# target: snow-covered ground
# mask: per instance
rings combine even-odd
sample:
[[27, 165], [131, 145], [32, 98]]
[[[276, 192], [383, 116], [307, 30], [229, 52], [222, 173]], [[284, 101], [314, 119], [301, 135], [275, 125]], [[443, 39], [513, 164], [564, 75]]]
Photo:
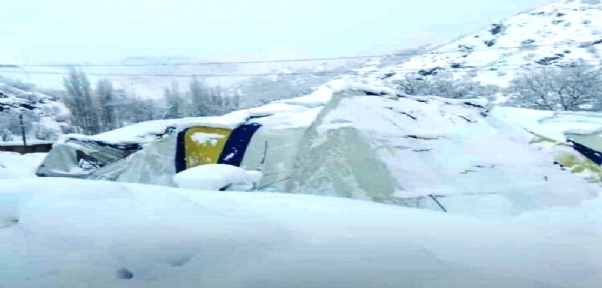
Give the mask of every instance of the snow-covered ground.
[[207, 164], [187, 169], [173, 176], [173, 179], [179, 188], [206, 191], [218, 191], [221, 189], [230, 188], [231, 191], [248, 191], [253, 189], [262, 177], [261, 171], [248, 171], [236, 166], [220, 164]]
[[[46, 155], [46, 153], [35, 153], [22, 155], [18, 153], [12, 152], [0, 152], [0, 179], [0, 183], [5, 179], [20, 178], [27, 178], [35, 176], [35, 171], [38, 167]], [[2, 189], [0, 184], [0, 191]]]
[[0, 214], [5, 219], [0, 238], [0, 287], [304, 287], [481, 287], [596, 287], [602, 283], [602, 248], [597, 244], [602, 231], [602, 201], [596, 200], [579, 207], [544, 211], [496, 221], [478, 220], [436, 212], [321, 196], [199, 191], [143, 185], [69, 179], [25, 179], [4, 180], [0, 192]]

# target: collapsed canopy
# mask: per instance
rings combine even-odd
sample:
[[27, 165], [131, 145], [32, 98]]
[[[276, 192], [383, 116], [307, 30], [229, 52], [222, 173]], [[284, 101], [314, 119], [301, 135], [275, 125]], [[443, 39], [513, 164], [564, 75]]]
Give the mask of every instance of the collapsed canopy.
[[[166, 134], [159, 139], [139, 143], [136, 149], [123, 149], [74, 139], [56, 146], [38, 170], [46, 176], [72, 176], [107, 180], [175, 186], [171, 176], [188, 168], [205, 164], [229, 164], [251, 170], [260, 170], [264, 175], [258, 186], [259, 190], [342, 196], [406, 205], [429, 205], [439, 209], [429, 197], [436, 197], [446, 206], [467, 206], [466, 197], [480, 196], [505, 204], [495, 206], [510, 212], [543, 204], [568, 204], [597, 192], [597, 187], [560, 169], [554, 162], [554, 156], [541, 151], [538, 143], [529, 144], [532, 136], [522, 128], [491, 112], [485, 100], [455, 100], [436, 97], [412, 97], [387, 93], [386, 89], [372, 89], [367, 93], [359, 89], [338, 89], [323, 87], [311, 95], [293, 99], [278, 101], [262, 107], [234, 112], [220, 117], [193, 118], [153, 123], [153, 132], [162, 124], [175, 126], [175, 132]], [[104, 163], [90, 168], [74, 168], [80, 160], [75, 149]], [[145, 122], [125, 129], [142, 138]], [[487, 200], [479, 200], [483, 211], [489, 209]], [[107, 139], [104, 143], [119, 143], [118, 139]], [[120, 132], [109, 132], [112, 136], [126, 133]]]

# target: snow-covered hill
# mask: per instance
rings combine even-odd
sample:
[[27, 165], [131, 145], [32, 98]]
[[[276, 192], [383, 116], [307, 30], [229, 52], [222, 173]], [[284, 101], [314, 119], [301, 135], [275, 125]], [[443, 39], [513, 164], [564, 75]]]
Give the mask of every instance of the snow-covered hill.
[[[600, 65], [602, 61], [602, 2], [598, 0], [566, 0], [522, 13], [502, 21], [495, 21], [487, 28], [459, 39], [425, 54], [413, 57], [399, 64], [384, 68], [372, 76], [382, 77], [388, 74], [389, 80], [402, 79], [406, 73], [415, 72], [426, 77], [449, 72], [457, 79], [471, 79], [485, 84], [506, 85], [517, 71], [533, 67], [562, 64], [582, 59], [587, 65]], [[368, 71], [375, 67], [364, 67]]]
[[21, 127], [18, 114], [23, 113], [23, 121], [25, 125], [26, 134], [28, 139], [54, 140], [61, 134], [71, 132], [70, 111], [60, 102], [56, 96], [43, 93], [31, 85], [15, 82], [9, 79], [4, 78], [0, 78], [0, 141], [12, 141], [21, 139]]

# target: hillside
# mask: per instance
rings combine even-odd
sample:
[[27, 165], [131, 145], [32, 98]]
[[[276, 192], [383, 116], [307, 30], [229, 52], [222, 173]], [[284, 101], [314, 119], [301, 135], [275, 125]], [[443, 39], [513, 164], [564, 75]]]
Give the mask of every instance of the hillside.
[[0, 78], [0, 142], [21, 140], [21, 126], [19, 122], [19, 114], [23, 113], [23, 121], [25, 125], [26, 135], [29, 140], [37, 139], [44, 140], [54, 140], [61, 134], [71, 132], [70, 112], [63, 104], [59, 102], [58, 97], [43, 93], [32, 85], [16, 82], [7, 78]]
[[564, 1], [548, 5], [522, 13], [501, 21], [494, 21], [491, 26], [442, 46], [428, 53], [411, 57], [407, 61], [382, 69], [377, 73], [365, 73], [375, 78], [402, 79], [406, 73], [415, 72], [423, 76], [434, 77], [449, 72], [457, 79], [468, 79], [486, 84], [505, 86], [513, 77], [517, 71], [534, 67], [542, 67], [554, 65], [561, 65], [574, 61], [583, 60], [586, 64], [601, 65], [602, 59], [602, 2], [597, 0], [583, 0], [579, 1]]

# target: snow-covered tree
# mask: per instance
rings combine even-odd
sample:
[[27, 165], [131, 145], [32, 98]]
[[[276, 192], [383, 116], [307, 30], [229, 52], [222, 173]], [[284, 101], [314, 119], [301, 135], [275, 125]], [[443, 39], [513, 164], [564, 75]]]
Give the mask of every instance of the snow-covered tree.
[[212, 98], [210, 92], [206, 86], [197, 78], [193, 78], [190, 82], [189, 86], [188, 97], [190, 103], [188, 111], [188, 116], [207, 116], [212, 114]]
[[92, 89], [89, 81], [86, 75], [82, 71], [75, 68], [69, 70], [69, 75], [63, 79], [63, 84], [66, 92], [63, 101], [66, 106], [70, 109], [73, 115], [73, 119], [74, 125], [78, 127], [80, 133], [89, 134], [94, 134], [99, 133], [101, 129], [99, 124], [97, 107], [94, 102]]
[[403, 92], [409, 95], [436, 96], [458, 99], [461, 98], [471, 98], [484, 97], [489, 99], [493, 98], [495, 94], [501, 90], [500, 87], [493, 85], [486, 85], [469, 80], [455, 80], [449, 75], [423, 76], [417, 73], [410, 73], [405, 75], [404, 79], [395, 81], [394, 84]]
[[165, 88], [164, 93], [164, 98], [166, 107], [166, 111], [163, 117], [165, 119], [169, 119], [180, 118], [184, 116], [185, 112], [183, 111], [185, 106], [183, 104], [183, 99], [182, 95], [180, 91], [179, 84], [177, 81], [173, 81], [170, 87]]
[[101, 131], [108, 131], [117, 128], [115, 121], [114, 112], [115, 108], [114, 97], [114, 92], [112, 83], [108, 80], [104, 79], [97, 82], [95, 94], [98, 107], [98, 117], [99, 124]]
[[602, 108], [602, 69], [593, 67], [580, 62], [578, 62], [562, 67], [546, 67], [520, 74], [512, 81], [507, 93], [510, 97], [509, 105], [521, 107], [545, 110], [578, 111], [576, 110], [598, 110]]
[[7, 111], [3, 111], [1, 112], [0, 113], [0, 141], [10, 141], [12, 137], [13, 132], [12, 134], [13, 127], [11, 127], [13, 115], [8, 113]]
[[[86, 134], [96, 134], [139, 122], [151, 120], [159, 119], [163, 116], [159, 108], [160, 106], [156, 101], [149, 99], [145, 99], [135, 95], [128, 95], [125, 90], [115, 88], [110, 80], [105, 79], [98, 81], [94, 91], [90, 88], [90, 84], [84, 72], [72, 69], [68, 77], [64, 79], [65, 92], [62, 100], [72, 113], [73, 121], [80, 129], [75, 132]], [[178, 86], [174, 86], [169, 91], [170, 95], [179, 96]], [[178, 110], [183, 106], [178, 102], [173, 102]]]
[[211, 94], [212, 115], [222, 115], [238, 109], [240, 104], [240, 97], [237, 95], [230, 96], [225, 94], [224, 89], [218, 86], [212, 89]]

